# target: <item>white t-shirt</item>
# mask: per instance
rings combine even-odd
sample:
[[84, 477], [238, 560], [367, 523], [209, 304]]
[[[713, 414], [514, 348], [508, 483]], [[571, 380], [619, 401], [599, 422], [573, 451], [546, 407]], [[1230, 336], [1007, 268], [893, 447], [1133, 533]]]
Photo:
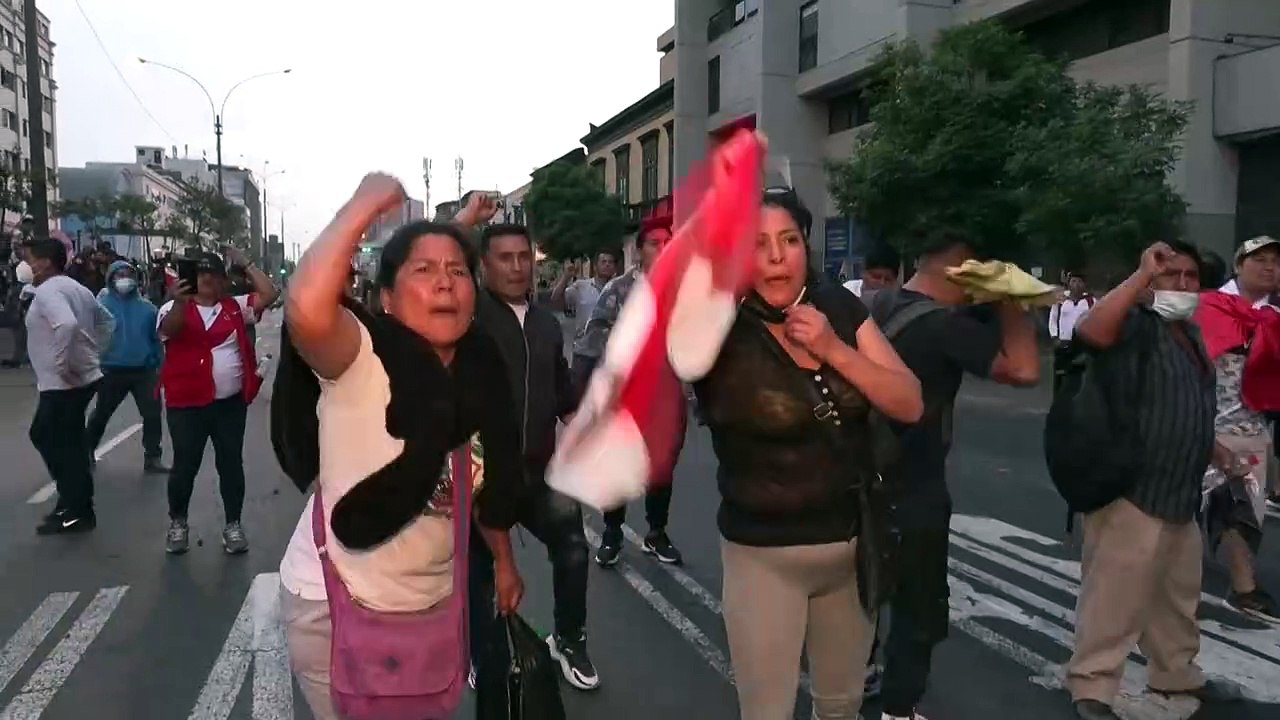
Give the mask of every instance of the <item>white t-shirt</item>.
[[843, 287], [855, 295], [860, 297], [862, 293], [863, 280], [858, 279], [848, 281], [843, 284]]
[[585, 332], [585, 327], [606, 283], [598, 284], [595, 278], [581, 278], [570, 284], [565, 291], [566, 302], [574, 309], [575, 338], [581, 337]]
[[1066, 298], [1051, 308], [1049, 319], [1049, 332], [1051, 337], [1063, 341], [1069, 341], [1073, 339], [1075, 327], [1092, 306], [1093, 302], [1092, 298], [1083, 297], [1078, 299]]
[[[243, 384], [243, 365], [238, 346], [238, 340], [235, 333], [231, 333], [224, 341], [212, 350], [212, 367], [215, 389], [215, 399], [222, 399], [233, 396], [241, 391]], [[210, 306], [196, 305], [204, 324], [206, 330], [211, 327], [222, 311], [221, 303]], [[233, 298], [239, 304], [247, 326], [253, 324], [257, 319], [251, 307], [249, 294]], [[159, 309], [157, 317], [157, 328], [172, 309], [174, 304], [171, 299]], [[162, 340], [168, 339], [161, 335]]]
[[[324, 512], [327, 528], [334, 505], [355, 485], [400, 455], [405, 443], [386, 432], [386, 410], [390, 400], [390, 383], [382, 363], [374, 352], [368, 330], [361, 324], [361, 348], [351, 366], [336, 380], [320, 379], [321, 395], [317, 405], [319, 458], [318, 486], [323, 490]], [[409, 611], [430, 608], [449, 595], [452, 587], [453, 529], [450, 517], [432, 511], [419, 517], [387, 541], [368, 551], [346, 550], [328, 530], [327, 551], [350, 594], [366, 607], [384, 611]], [[281, 562], [280, 577], [285, 588], [307, 600], [326, 601], [321, 563], [311, 533], [314, 495], [307, 502]], [[477, 473], [476, 484], [482, 483], [482, 473]]]
[[513, 310], [521, 326], [523, 327], [528, 310], [528, 303], [516, 304], [508, 303], [509, 307]]

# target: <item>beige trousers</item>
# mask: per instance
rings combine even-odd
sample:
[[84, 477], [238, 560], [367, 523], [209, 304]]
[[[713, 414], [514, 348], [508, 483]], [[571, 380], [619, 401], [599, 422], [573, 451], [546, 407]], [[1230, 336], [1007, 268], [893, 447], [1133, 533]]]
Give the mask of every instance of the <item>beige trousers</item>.
[[281, 585], [281, 606], [286, 628], [286, 634], [290, 663], [304, 697], [316, 720], [343, 720], [334, 707], [330, 694], [330, 649], [332, 632], [327, 601], [307, 601]]
[[1125, 661], [1136, 641], [1148, 663], [1148, 685], [1156, 690], [1174, 691], [1198, 688], [1205, 682], [1195, 662], [1201, 640], [1196, 615], [1201, 587], [1202, 545], [1198, 525], [1193, 521], [1176, 525], [1151, 517], [1124, 498], [1084, 517], [1084, 543], [1081, 587], [1076, 610], [1075, 649], [1068, 667], [1068, 687], [1074, 700], [1091, 699], [1111, 703], [1119, 692]]
[[857, 718], [862, 701], [865, 670], [873, 638], [874, 625], [863, 610], [858, 597], [854, 557], [855, 542], [779, 547], [750, 547], [722, 540], [723, 611], [742, 720], [789, 720], [793, 717], [802, 651], [807, 651], [815, 720], [851, 720]]

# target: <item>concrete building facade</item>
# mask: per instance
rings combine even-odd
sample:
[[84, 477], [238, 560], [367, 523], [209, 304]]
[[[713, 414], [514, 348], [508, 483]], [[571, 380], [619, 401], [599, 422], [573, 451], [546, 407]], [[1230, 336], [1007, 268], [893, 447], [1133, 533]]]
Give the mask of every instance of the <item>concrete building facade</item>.
[[[0, 161], [6, 170], [29, 172], [34, 148], [43, 152], [50, 183], [48, 199], [53, 202], [59, 198], [57, 183], [57, 136], [56, 113], [57, 84], [53, 78], [53, 53], [55, 46], [50, 37], [50, 21], [44, 13], [38, 13], [39, 53], [41, 88], [28, 88], [25, 59], [26, 49], [25, 23], [22, 0], [0, 0]], [[28, 97], [31, 92], [40, 92], [42, 98], [44, 138], [32, 139], [29, 126]], [[6, 218], [15, 224], [21, 215], [9, 213]]]
[[676, 176], [683, 174], [721, 135], [736, 127], [759, 128], [770, 137], [770, 158], [786, 158], [793, 185], [815, 213], [814, 252], [830, 271], [849, 260], [859, 262], [860, 230], [852, 219], [840, 217], [828, 193], [823, 162], [848, 157], [869, 111], [859, 92], [877, 55], [886, 43], [909, 38], [926, 45], [945, 27], [994, 17], [1023, 32], [1033, 46], [1071, 59], [1070, 73], [1079, 80], [1150, 86], [1172, 99], [1194, 102], [1180, 161], [1170, 179], [1189, 204], [1184, 233], [1190, 241], [1226, 253], [1241, 239], [1263, 231], [1280, 232], [1280, 139], [1280, 3], [1273, 0], [858, 0], [677, 0], [674, 36], [674, 119]]

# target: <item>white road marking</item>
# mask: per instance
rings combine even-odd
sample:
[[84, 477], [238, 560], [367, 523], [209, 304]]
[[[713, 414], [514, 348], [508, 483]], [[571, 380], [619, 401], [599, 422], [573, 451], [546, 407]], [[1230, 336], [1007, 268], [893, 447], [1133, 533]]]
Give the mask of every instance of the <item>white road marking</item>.
[[[278, 574], [272, 573], [256, 577], [250, 592], [253, 602], [254, 635], [253, 640], [253, 697], [252, 720], [293, 720], [293, 685], [283, 618]], [[262, 587], [255, 592], [261, 581]]]
[[[672, 604], [645, 579], [631, 568], [627, 561], [620, 561], [613, 568], [661, 617], [677, 630], [702, 658], [715, 670], [729, 682], [733, 684], [733, 673], [729, 662], [725, 656], [698, 626]], [[593, 549], [598, 549], [600, 544], [600, 536], [589, 527], [584, 530], [589, 543]]]
[[[114, 448], [142, 429], [143, 425], [139, 422], [128, 427], [98, 447], [94, 453], [94, 461], [99, 461]], [[53, 482], [49, 482], [38, 490], [27, 500], [27, 504], [41, 504], [52, 498], [56, 492], [56, 487]]]
[[0, 715], [0, 720], [35, 720], [39, 718], [49, 703], [71, 674], [89, 646], [96, 638], [128, 590], [128, 585], [100, 590], [62, 639], [38, 667], [19, 692]]
[[[718, 616], [722, 616], [722, 607], [718, 598], [699, 583], [693, 577], [677, 566], [654, 561], [656, 565], [679, 584], [709, 610]], [[629, 525], [624, 524], [622, 528], [625, 539], [638, 549], [643, 549], [643, 539]], [[800, 686], [805, 693], [811, 694], [811, 680], [806, 671], [802, 670], [800, 676]]]
[[[292, 718], [292, 683], [288, 668], [287, 651], [283, 642], [283, 628], [271, 629], [272, 615], [279, 624], [279, 579], [277, 573], [263, 573], [255, 577], [221, 650], [189, 716], [189, 720], [226, 720], [230, 714], [247, 676], [251, 662], [266, 664], [264, 669], [255, 668], [253, 720]], [[283, 661], [284, 673], [279, 671]]]
[[6, 643], [0, 651], [0, 692], [2, 692], [29, 660], [31, 656], [76, 600], [79, 594], [75, 592], [60, 592], [49, 595]]
[[[1015, 623], [1068, 650], [1074, 646], [1074, 610], [1025, 588], [1020, 581], [1010, 582], [953, 557], [951, 561], [952, 619], [958, 628], [1034, 671], [1032, 681], [1050, 688], [1063, 688], [1063, 668], [996, 634], [976, 621], [981, 618], [994, 618]], [[959, 515], [952, 520], [952, 544], [957, 548], [1016, 573], [1019, 580], [1024, 578], [1073, 598], [1079, 594], [1080, 563], [1035, 552], [1011, 538], [1049, 548], [1061, 547], [1061, 543], [994, 519]], [[1197, 659], [1206, 674], [1236, 683], [1252, 701], [1264, 703], [1280, 703], [1280, 628], [1249, 629], [1234, 627], [1215, 620], [1201, 619], [1201, 651]], [[1121, 702], [1125, 717], [1158, 720], [1189, 717], [1195, 710], [1194, 701], [1168, 699], [1145, 692], [1145, 672], [1139, 664], [1141, 656], [1135, 652], [1127, 663]], [[1221, 599], [1203, 594], [1204, 603], [1221, 608], [1227, 607]], [[992, 593], [978, 592], [969, 580], [991, 589]]]

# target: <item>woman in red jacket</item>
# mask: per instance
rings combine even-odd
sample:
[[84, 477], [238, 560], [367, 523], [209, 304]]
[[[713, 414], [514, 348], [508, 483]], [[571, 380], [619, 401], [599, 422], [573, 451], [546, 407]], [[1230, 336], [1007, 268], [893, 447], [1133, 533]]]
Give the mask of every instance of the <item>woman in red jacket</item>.
[[207, 442], [212, 441], [226, 520], [222, 536], [225, 552], [235, 555], [247, 551], [248, 543], [240, 522], [245, 490], [243, 446], [247, 408], [256, 396], [262, 380], [257, 375], [254, 348], [247, 329], [279, 295], [269, 278], [237, 249], [227, 249], [228, 260], [243, 267], [254, 286], [252, 294], [227, 296], [227, 269], [221, 256], [205, 252], [197, 258], [196, 288], [179, 279], [171, 291], [172, 299], [159, 308], [158, 330], [166, 350], [160, 374], [174, 456], [168, 483], [170, 524], [166, 538], [166, 551], [174, 555], [187, 552], [189, 545], [188, 506]]

